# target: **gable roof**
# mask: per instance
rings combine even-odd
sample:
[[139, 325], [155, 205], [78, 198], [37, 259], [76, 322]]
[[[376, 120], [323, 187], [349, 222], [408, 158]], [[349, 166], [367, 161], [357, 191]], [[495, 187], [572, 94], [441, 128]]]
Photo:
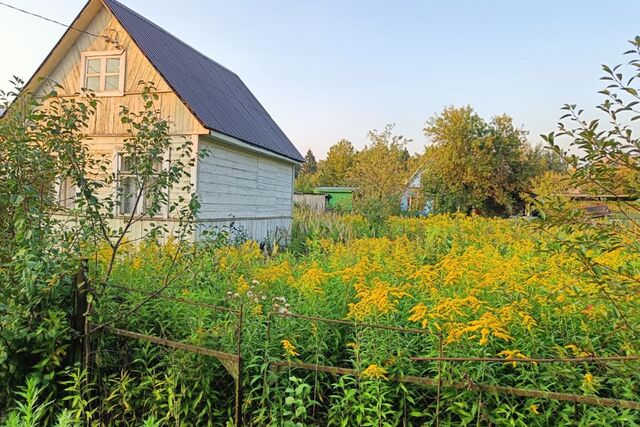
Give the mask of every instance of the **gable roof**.
[[[90, 0], [71, 25], [76, 28], [84, 28], [90, 21], [85, 13], [93, 14], [97, 13], [97, 5], [102, 4], [111, 12], [157, 71], [186, 106], [206, 129], [235, 138], [251, 145], [285, 157], [297, 162], [303, 162], [304, 158], [238, 76], [233, 72], [199, 52], [147, 19], [115, 0]], [[53, 51], [69, 44], [62, 42], [67, 34], [72, 33], [70, 28], [56, 46]], [[36, 74], [40, 72], [49, 58], [47, 58]]]
[[303, 157], [237, 75], [199, 52], [140, 15], [115, 0], [103, 0], [104, 5], [109, 9], [163, 78], [207, 129], [213, 130], [297, 161], [303, 161]]

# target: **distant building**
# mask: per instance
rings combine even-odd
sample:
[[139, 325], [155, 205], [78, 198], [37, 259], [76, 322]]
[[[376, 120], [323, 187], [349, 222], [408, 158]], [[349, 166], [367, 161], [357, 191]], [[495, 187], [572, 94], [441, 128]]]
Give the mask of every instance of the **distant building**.
[[432, 210], [430, 201], [425, 202], [423, 206], [419, 206], [415, 205], [425, 198], [419, 197], [422, 190], [421, 180], [424, 170], [424, 166], [421, 166], [409, 179], [401, 196], [400, 205], [401, 210], [406, 212], [411, 211], [425, 215], [429, 214]]
[[337, 209], [345, 211], [351, 211], [353, 207], [353, 194], [356, 189], [353, 187], [316, 187], [313, 193], [320, 194], [324, 194], [328, 196], [328, 206], [332, 209]]

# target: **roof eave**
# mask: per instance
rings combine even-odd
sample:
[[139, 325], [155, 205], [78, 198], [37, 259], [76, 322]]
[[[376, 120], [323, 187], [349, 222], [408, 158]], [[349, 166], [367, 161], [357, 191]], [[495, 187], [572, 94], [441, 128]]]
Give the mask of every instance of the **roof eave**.
[[207, 136], [215, 140], [249, 151], [279, 160], [298, 165], [302, 165], [304, 161], [291, 158], [255, 145], [239, 139], [211, 129]]

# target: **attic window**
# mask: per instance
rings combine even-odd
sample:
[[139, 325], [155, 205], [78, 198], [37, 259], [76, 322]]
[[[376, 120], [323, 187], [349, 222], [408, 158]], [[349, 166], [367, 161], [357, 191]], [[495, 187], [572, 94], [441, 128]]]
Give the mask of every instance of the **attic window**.
[[125, 56], [124, 51], [105, 51], [101, 52], [84, 52], [82, 55], [82, 87], [86, 89], [91, 90], [97, 95], [122, 95], [124, 91], [124, 84]]

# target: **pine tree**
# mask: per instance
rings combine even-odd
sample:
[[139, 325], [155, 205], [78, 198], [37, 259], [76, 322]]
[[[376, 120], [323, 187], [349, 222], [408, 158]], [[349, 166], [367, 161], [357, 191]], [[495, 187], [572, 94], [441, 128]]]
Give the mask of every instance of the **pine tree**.
[[305, 163], [302, 167], [302, 173], [307, 174], [315, 174], [317, 171], [317, 162], [315, 157], [311, 149], [309, 149], [306, 154], [305, 157]]

